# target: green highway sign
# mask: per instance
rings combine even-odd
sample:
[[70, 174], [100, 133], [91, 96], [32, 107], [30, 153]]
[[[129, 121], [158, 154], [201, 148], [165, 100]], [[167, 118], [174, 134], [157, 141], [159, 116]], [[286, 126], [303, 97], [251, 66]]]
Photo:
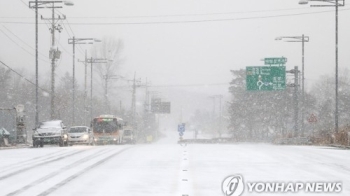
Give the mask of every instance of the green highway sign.
[[267, 91], [284, 90], [286, 86], [286, 70], [285, 66], [249, 66], [247, 67], [246, 68], [246, 89], [249, 91]]
[[287, 58], [283, 57], [279, 58], [264, 58], [265, 65], [283, 65], [287, 62]]

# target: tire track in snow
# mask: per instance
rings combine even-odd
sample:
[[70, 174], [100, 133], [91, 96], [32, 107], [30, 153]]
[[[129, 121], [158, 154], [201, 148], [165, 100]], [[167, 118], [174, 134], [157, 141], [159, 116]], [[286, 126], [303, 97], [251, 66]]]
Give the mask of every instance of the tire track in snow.
[[[15, 169], [13, 168], [24, 166], [30, 164], [32, 164], [38, 161], [39, 162], [41, 158], [48, 159], [55, 157], [61, 156], [67, 154], [71, 153], [69, 152], [62, 153], [61, 152], [65, 150], [60, 150], [62, 151], [59, 151], [52, 153], [49, 155], [48, 156], [44, 155], [33, 158], [25, 161], [2, 167], [1, 168], [0, 173], [3, 172], [4, 172], [10, 169]], [[60, 152], [61, 154], [59, 154]], [[60, 155], [57, 155], [58, 154]]]
[[76, 167], [85, 162], [93, 159], [109, 152], [108, 149], [103, 149], [99, 151], [85, 157], [69, 165], [65, 166], [60, 169], [53, 172], [31, 183], [6, 195], [7, 196], [12, 196], [17, 195], [30, 188], [39, 184], [64, 172], [75, 167]]
[[123, 152], [133, 147], [128, 147], [130, 148], [125, 148], [114, 153], [106, 157], [85, 168], [71, 176], [60, 182], [55, 185], [54, 186], [39, 194], [38, 196], [45, 196], [50, 194], [66, 184], [82, 175], [83, 174], [88, 172], [86, 171], [90, 171], [96, 167], [106, 162], [110, 159]]
[[44, 161], [34, 165], [27, 167], [22, 168], [18, 170], [7, 174], [3, 176], [0, 176], [0, 181], [16, 175], [26, 171], [28, 171], [38, 167], [46, 164], [49, 163], [61, 160], [74, 155], [84, 152], [83, 150], [81, 151], [75, 152], [70, 154], [53, 159], [48, 161]]

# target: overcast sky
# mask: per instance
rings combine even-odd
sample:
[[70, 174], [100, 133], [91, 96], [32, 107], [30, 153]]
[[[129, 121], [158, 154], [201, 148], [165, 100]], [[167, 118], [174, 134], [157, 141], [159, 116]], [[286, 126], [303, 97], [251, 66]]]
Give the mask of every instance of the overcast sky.
[[[243, 69], [247, 66], [263, 65], [262, 58], [267, 57], [278, 57], [285, 56], [288, 60], [286, 69], [290, 69], [297, 65], [301, 67], [301, 43], [291, 43], [274, 40], [279, 36], [299, 36], [303, 34], [310, 37], [310, 42], [305, 44], [305, 74], [307, 85], [313, 84], [322, 74], [335, 74], [335, 16], [334, 7], [320, 8], [299, 5], [297, 0], [248, 0], [242, 1], [232, 0], [102, 0], [74, 0], [74, 6], [58, 9], [59, 13], [67, 15], [67, 20], [63, 21], [63, 29], [62, 33], [57, 33], [58, 46], [63, 53], [56, 74], [61, 77], [66, 71], [72, 72], [72, 45], [68, 45], [68, 40], [73, 34], [79, 38], [91, 37], [96, 38], [110, 36], [123, 40], [124, 44], [123, 56], [125, 61], [120, 72], [131, 77], [135, 71], [143, 80], [147, 77], [154, 85], [177, 85], [206, 84], [215, 86], [187, 87], [187, 90], [210, 94], [219, 94], [228, 95], [228, 84], [232, 78], [230, 73], [230, 69]], [[33, 76], [35, 68], [35, 60], [34, 56], [35, 40], [34, 11], [28, 8], [28, 1], [22, 0], [0, 0], [0, 59], [15, 69], [25, 68]], [[339, 8], [339, 68], [347, 67], [350, 60], [350, 27], [348, 21], [350, 14], [349, 6]], [[47, 25], [40, 23], [39, 32], [39, 47], [40, 53], [39, 69], [40, 75], [46, 74], [48, 79], [50, 75], [50, 65], [48, 57], [48, 52], [50, 45], [50, 34]], [[83, 83], [83, 65], [77, 63], [79, 83]], [[84, 59], [83, 51], [91, 46], [81, 46], [77, 53], [77, 59]], [[45, 17], [51, 17], [51, 11], [47, 9], [41, 9], [39, 14]]]

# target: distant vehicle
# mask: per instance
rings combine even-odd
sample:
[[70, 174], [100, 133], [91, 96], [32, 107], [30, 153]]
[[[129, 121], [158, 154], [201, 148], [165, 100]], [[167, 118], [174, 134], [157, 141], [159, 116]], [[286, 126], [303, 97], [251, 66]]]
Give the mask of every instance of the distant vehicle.
[[84, 144], [93, 145], [94, 141], [93, 138], [93, 134], [89, 127], [85, 126], [72, 126], [74, 127], [70, 127], [68, 131], [68, 143], [69, 145], [78, 144]]
[[33, 147], [39, 147], [37, 146], [43, 147], [45, 143], [46, 144], [57, 144], [61, 147], [64, 146], [68, 146], [68, 136], [67, 132], [66, 127], [61, 120], [55, 120], [51, 121], [47, 121], [41, 122], [39, 126], [35, 129], [32, 137], [33, 141]]
[[134, 144], [136, 141], [135, 134], [134, 136], [134, 131], [130, 128], [126, 128], [125, 130], [124, 128], [123, 140], [125, 143], [129, 143]]
[[113, 115], [100, 115], [92, 120], [91, 125], [93, 131], [93, 135], [95, 144], [121, 144], [123, 139], [123, 128], [124, 124], [123, 119], [120, 118]]

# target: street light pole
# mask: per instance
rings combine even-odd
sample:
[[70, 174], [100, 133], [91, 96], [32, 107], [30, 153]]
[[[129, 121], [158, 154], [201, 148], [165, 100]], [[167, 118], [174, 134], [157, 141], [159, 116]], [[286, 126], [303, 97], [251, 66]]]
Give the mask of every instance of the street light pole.
[[88, 63], [91, 63], [91, 82], [90, 97], [91, 97], [90, 104], [90, 116], [92, 120], [93, 116], [93, 63], [106, 63], [109, 61], [106, 59], [99, 59], [91, 57], [92, 58], [88, 59]]
[[335, 133], [338, 133], [339, 126], [338, 122], [339, 118], [338, 104], [338, 7], [341, 6], [345, 6], [345, 0], [300, 0], [299, 3], [300, 4], [308, 4], [309, 1], [313, 1], [329, 3], [333, 5], [311, 5], [311, 7], [331, 7], [335, 6]]
[[302, 99], [301, 116], [301, 136], [304, 136], [304, 121], [305, 115], [304, 117], [305, 107], [305, 77], [304, 60], [304, 53], [305, 37], [303, 33], [302, 35]]
[[[36, 94], [35, 103], [35, 127], [38, 126], [39, 122], [39, 118], [38, 101], [38, 0], [35, 0], [35, 41], [36, 39], [35, 44], [35, 70], [36, 80], [35, 87], [36, 85], [35, 96]], [[30, 7], [30, 4], [29, 5]]]
[[335, 132], [338, 133], [339, 126], [338, 122], [339, 118], [338, 104], [338, 0], [336, 0], [335, 13], [336, 14], [335, 19], [336, 17], [335, 26], [335, 45], [335, 58], [336, 62], [335, 75], [335, 94], [336, 98], [335, 103]]
[[305, 134], [304, 133], [304, 124], [305, 100], [305, 75], [304, 62], [305, 50], [304, 48], [305, 42], [309, 42], [309, 36], [305, 36], [303, 33], [301, 36], [285, 36], [277, 37], [276, 40], [282, 40], [286, 42], [301, 42], [302, 44], [302, 91], [301, 106], [302, 104], [301, 111], [301, 135]]
[[76, 125], [75, 124], [75, 38], [73, 35], [73, 68], [72, 72], [73, 78], [73, 87], [72, 89], [73, 93], [72, 91], [73, 101], [72, 99], [73, 104], [72, 111], [73, 109], [72, 114], [72, 126]]
[[103, 76], [105, 80], [105, 98], [106, 110], [108, 110], [109, 115], [111, 112], [109, 104], [108, 93], [108, 80], [111, 79], [124, 79], [124, 77], [119, 75], [111, 75], [105, 74], [107, 75], [103, 75]]
[[36, 52], [35, 56], [36, 66], [35, 70], [36, 74], [36, 95], [35, 114], [36, 112], [35, 119], [35, 126], [38, 126], [39, 122], [39, 118], [38, 103], [38, 0], [35, 0], [35, 21], [36, 25], [35, 29], [36, 33]]
[[[36, 80], [35, 87], [35, 96], [36, 94], [35, 101], [35, 126], [37, 126], [39, 122], [39, 118], [38, 99], [38, 9], [40, 8], [44, 8], [46, 7], [42, 7], [42, 5], [54, 3], [53, 1], [40, 1], [40, 2], [37, 0], [33, 1], [29, 1], [29, 8], [35, 8], [35, 73], [36, 77], [35, 82]], [[56, 1], [56, 3], [62, 3], [62, 1]], [[70, 1], [69, 4], [69, 5], [73, 5]], [[52, 7], [54, 10], [54, 5]]]
[[298, 77], [298, 66], [295, 66], [294, 69], [294, 86], [295, 84], [294, 93], [294, 119], [295, 123], [294, 132], [296, 138], [298, 135], [298, 131], [299, 127], [298, 120], [299, 117], [298, 116], [299, 111], [298, 110], [299, 106], [298, 93], [299, 84], [297, 83], [299, 82]]

